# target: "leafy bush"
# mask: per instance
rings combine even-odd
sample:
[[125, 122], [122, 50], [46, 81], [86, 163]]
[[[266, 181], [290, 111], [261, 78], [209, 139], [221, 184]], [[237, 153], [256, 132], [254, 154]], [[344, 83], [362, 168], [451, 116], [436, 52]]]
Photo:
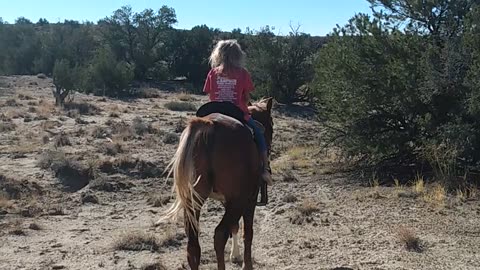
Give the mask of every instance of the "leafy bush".
[[[480, 102], [474, 97], [478, 91], [478, 76], [473, 76], [480, 62], [472, 56], [477, 47], [468, 46], [468, 41], [476, 35], [470, 32], [479, 30], [465, 22], [467, 18], [478, 20], [472, 13], [478, 11], [473, 1], [459, 1], [465, 5], [447, 4], [448, 0], [431, 2], [426, 6], [414, 5], [409, 8], [406, 0], [369, 0], [374, 5], [384, 9], [383, 13], [375, 13], [373, 19], [366, 15], [360, 14], [351, 19], [346, 26], [335, 30], [328, 44], [318, 52], [315, 62], [315, 79], [313, 84], [320, 114], [330, 128], [330, 139], [342, 148], [348, 156], [354, 157], [368, 165], [406, 165], [427, 163], [436, 172], [446, 172], [446, 168], [476, 166], [480, 160], [480, 131], [474, 127], [480, 123], [476, 109]], [[436, 173], [437, 177], [447, 180], [458, 180], [458, 171], [449, 168], [450, 175]], [[435, 15], [432, 19], [418, 10], [429, 7]], [[441, 151], [432, 150], [448, 148], [448, 155], [438, 155]], [[397, 26], [405, 20], [408, 25], [401, 31]], [[458, 20], [458, 24], [446, 24], [451, 20]]]
[[118, 97], [119, 96], [125, 96], [129, 94], [129, 85], [132, 80], [134, 75], [132, 66], [125, 62], [117, 60], [111, 50], [107, 47], [103, 47], [97, 51], [91, 64], [83, 69], [81, 76], [80, 83], [82, 90], [87, 93], [94, 93], [95, 95], [112, 96]]
[[64, 105], [66, 99], [71, 92], [75, 90], [75, 85], [77, 81], [77, 70], [71, 67], [70, 63], [67, 59], [56, 60], [53, 71], [53, 82], [55, 86], [55, 91], [52, 92], [55, 98], [55, 102], [57, 106]]
[[167, 102], [165, 105], [166, 108], [173, 111], [194, 111], [197, 109], [195, 105], [194, 104], [189, 102], [185, 102], [171, 101], [172, 102]]

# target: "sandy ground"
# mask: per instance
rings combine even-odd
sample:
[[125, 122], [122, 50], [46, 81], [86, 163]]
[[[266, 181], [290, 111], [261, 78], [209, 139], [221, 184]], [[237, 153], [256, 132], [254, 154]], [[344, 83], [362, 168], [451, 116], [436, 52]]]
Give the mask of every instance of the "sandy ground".
[[[165, 104], [171, 101], [187, 102], [199, 106], [206, 97], [150, 90], [151, 98], [131, 100], [119, 100], [76, 94], [73, 101], [84, 106], [71, 110], [63, 110], [53, 107], [51, 80], [26, 76], [0, 77], [0, 269], [186, 269], [186, 240], [181, 223], [165, 224], [155, 229], [152, 225], [171, 202], [171, 179], [165, 179], [162, 174], [165, 165], [171, 158], [184, 123], [193, 113], [168, 110]], [[272, 161], [275, 183], [270, 190], [270, 203], [265, 207], [257, 207], [254, 231], [254, 256], [256, 269], [480, 269], [480, 207], [476, 191], [447, 196], [440, 187], [427, 185], [418, 187], [362, 185], [342, 172], [342, 164], [337, 162], [332, 154], [318, 149], [322, 128], [314, 119], [307, 108], [278, 106], [274, 110], [275, 131]], [[217, 269], [213, 246], [213, 232], [223, 213], [221, 204], [209, 200], [203, 209], [201, 222], [202, 269]], [[241, 265], [232, 263], [228, 259], [230, 242], [226, 248], [227, 269], [241, 269]], [[154, 245], [147, 241], [132, 247], [135, 237], [153, 239]], [[65, 164], [75, 169], [69, 172]], [[407, 242], [413, 246], [406, 249]]]

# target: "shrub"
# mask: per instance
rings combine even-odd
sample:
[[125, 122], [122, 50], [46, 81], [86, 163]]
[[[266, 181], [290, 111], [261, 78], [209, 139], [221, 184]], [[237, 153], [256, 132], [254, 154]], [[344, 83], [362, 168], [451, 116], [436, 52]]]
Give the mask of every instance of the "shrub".
[[[325, 120], [329, 129], [326, 140], [340, 146], [346, 156], [389, 175], [397, 172], [413, 174], [421, 167], [425, 169], [432, 168], [439, 178], [447, 178], [455, 183], [462, 173], [454, 168], [467, 168], [480, 165], [480, 130], [474, 127], [480, 125], [479, 114], [475, 110], [480, 102], [471, 98], [478, 90], [478, 76], [473, 76], [480, 59], [472, 56], [480, 54], [478, 47], [469, 47], [467, 42], [470, 32], [479, 31], [474, 27], [469, 27], [467, 18], [478, 20], [474, 13], [478, 11], [473, 1], [464, 1], [465, 5], [448, 5], [446, 0], [440, 1], [431, 8], [442, 10], [436, 19], [416, 13], [421, 6], [405, 9], [405, 1], [389, 1], [371, 0], [372, 6], [379, 5], [385, 12], [375, 13], [373, 18], [360, 14], [351, 19], [346, 26], [335, 30], [327, 45], [320, 50], [315, 61], [316, 72], [313, 87], [320, 117]], [[462, 23], [455, 26], [441, 23], [454, 19]], [[395, 27], [400, 22], [407, 22], [407, 27], [401, 30]], [[443, 155], [433, 149], [444, 149], [448, 155]]]
[[14, 123], [6, 122], [0, 122], [0, 133], [3, 132], [7, 132], [15, 130], [16, 126]]
[[71, 63], [66, 59], [56, 60], [53, 70], [53, 82], [55, 86], [55, 90], [53, 93], [55, 100], [55, 104], [58, 106], [65, 104], [65, 99], [70, 95], [72, 91], [74, 91], [77, 80], [78, 71], [76, 68], [72, 68]]
[[68, 146], [72, 145], [70, 140], [67, 134], [66, 134], [62, 132], [62, 133], [56, 136], [54, 142], [55, 147], [59, 147]]
[[90, 65], [83, 69], [81, 73], [80, 88], [87, 93], [93, 93], [96, 95], [110, 96], [117, 97], [126, 96], [130, 94], [129, 89], [129, 85], [132, 80], [134, 75], [132, 66], [125, 62], [117, 60], [115, 56], [109, 47], [100, 47], [97, 51]]
[[139, 117], [135, 117], [132, 121], [132, 127], [137, 135], [143, 135], [146, 133], [153, 133], [154, 131], [153, 126], [152, 128], [151, 124], [147, 124]]
[[165, 107], [168, 109], [174, 111], [194, 111], [196, 110], [196, 106], [192, 103], [188, 102], [184, 102], [172, 101], [167, 103], [166, 102]]
[[76, 113], [78, 113], [82, 115], [95, 115], [99, 113], [100, 109], [94, 105], [90, 104], [86, 102], [70, 102], [65, 104], [64, 103], [63, 109], [69, 112], [68, 113], [69, 117], [74, 118], [76, 118]]
[[151, 234], [133, 233], [129, 233], [131, 234], [126, 234], [117, 240], [114, 244], [114, 248], [117, 250], [121, 250], [140, 251], [144, 250], [153, 251], [159, 251], [161, 244], [157, 238]]

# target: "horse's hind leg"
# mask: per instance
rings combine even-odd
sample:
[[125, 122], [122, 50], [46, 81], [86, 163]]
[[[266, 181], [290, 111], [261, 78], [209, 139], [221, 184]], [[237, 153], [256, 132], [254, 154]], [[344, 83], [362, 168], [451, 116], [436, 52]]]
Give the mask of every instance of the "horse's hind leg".
[[253, 223], [254, 219], [255, 205], [252, 205], [245, 211], [243, 215], [244, 233], [244, 255], [243, 270], [253, 270], [252, 252], [253, 230]]
[[238, 237], [239, 225], [238, 223], [231, 227], [232, 241], [232, 247], [230, 257], [230, 261], [233, 263], [238, 263], [242, 261], [241, 259], [239, 246], [238, 241]]
[[[185, 230], [187, 237], [188, 235], [187, 253], [187, 257], [189, 265], [192, 270], [198, 270], [199, 268], [201, 252], [201, 248], [199, 243], [198, 234], [192, 226], [187, 222], [185, 222]], [[198, 209], [196, 212], [195, 210], [195, 214], [197, 221], [197, 225], [199, 220], [200, 212]], [[188, 215], [187, 214], [186, 211], [191, 211], [189, 210], [184, 210], [184, 216]]]
[[231, 205], [227, 203], [226, 211], [219, 225], [215, 228], [214, 244], [217, 260], [218, 270], [225, 270], [225, 261], [224, 256], [225, 246], [230, 234], [231, 230], [236, 226], [238, 226], [238, 222], [242, 214], [242, 210], [231, 207]]

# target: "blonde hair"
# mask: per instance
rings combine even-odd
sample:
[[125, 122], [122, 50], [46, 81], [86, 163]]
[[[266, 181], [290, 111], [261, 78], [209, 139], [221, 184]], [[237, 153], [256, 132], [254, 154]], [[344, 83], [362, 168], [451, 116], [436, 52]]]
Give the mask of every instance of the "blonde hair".
[[209, 61], [212, 68], [218, 68], [221, 73], [230, 71], [236, 68], [243, 68], [245, 64], [245, 54], [237, 40], [229, 39], [231, 40], [222, 40], [217, 43], [215, 47], [210, 56]]

